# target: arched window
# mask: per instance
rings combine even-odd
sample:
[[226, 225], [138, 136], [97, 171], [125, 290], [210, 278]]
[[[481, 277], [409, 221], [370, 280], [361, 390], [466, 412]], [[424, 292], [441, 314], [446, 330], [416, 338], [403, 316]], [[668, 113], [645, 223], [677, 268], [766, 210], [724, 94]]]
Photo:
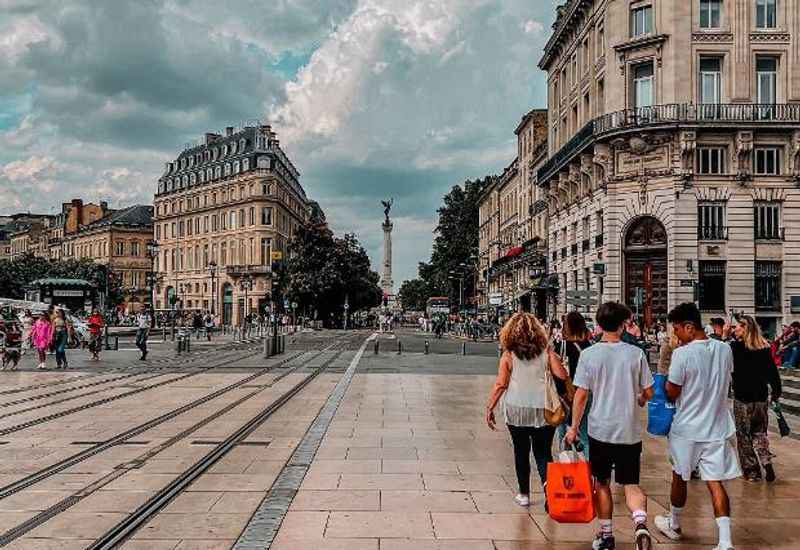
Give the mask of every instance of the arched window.
[[233, 173], [235, 174], [239, 174], [241, 166], [239, 161], [235, 161], [233, 164]]
[[192, 185], [196, 184], [197, 180], [197, 178], [196, 173], [192, 173], [190, 176], [190, 184]]
[[213, 178], [213, 173], [211, 168], [208, 168], [206, 171], [206, 179], [207, 181], [211, 181]]
[[219, 179], [221, 176], [221, 166], [216, 166], [214, 170], [214, 173], [215, 179]]
[[232, 155], [236, 153], [236, 148], [237, 146], [235, 141], [232, 141], [230, 144], [230, 154]]
[[204, 183], [205, 179], [205, 173], [202, 169], [198, 174], [198, 179], [200, 183]]
[[224, 174], [225, 176], [229, 176], [231, 173], [231, 164], [229, 163], [225, 163], [224, 168]]
[[246, 145], [246, 139], [242, 138], [239, 142], [239, 149], [240, 153], [245, 151]]
[[242, 160], [242, 170], [244, 171], [248, 171], [250, 168], [250, 163], [249, 159], [246, 158]]

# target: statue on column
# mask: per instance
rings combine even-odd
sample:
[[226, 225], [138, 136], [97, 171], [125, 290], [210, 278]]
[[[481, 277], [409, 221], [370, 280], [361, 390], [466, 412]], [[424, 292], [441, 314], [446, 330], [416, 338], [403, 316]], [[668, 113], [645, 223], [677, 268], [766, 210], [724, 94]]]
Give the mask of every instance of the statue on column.
[[391, 210], [391, 208], [393, 204], [393, 198], [390, 198], [389, 201], [381, 201], [381, 203], [384, 207], [385, 221], [385, 223], [389, 224], [389, 214]]

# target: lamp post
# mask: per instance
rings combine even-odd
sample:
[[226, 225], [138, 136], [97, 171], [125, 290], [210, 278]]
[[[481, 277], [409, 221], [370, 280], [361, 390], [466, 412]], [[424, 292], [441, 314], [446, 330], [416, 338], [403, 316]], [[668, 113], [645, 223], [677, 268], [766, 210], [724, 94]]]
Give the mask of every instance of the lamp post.
[[215, 314], [215, 299], [216, 295], [215, 286], [215, 279], [217, 272], [218, 267], [215, 261], [212, 260], [209, 264], [209, 272], [211, 280], [211, 306], [210, 311], [212, 318]]
[[149, 240], [146, 245], [148, 257], [150, 258], [151, 264], [151, 271], [148, 277], [148, 284], [150, 285], [151, 293], [151, 306], [155, 309], [156, 301], [156, 285], [157, 281], [156, 268], [156, 261], [158, 257], [159, 247], [158, 241], [153, 240]]
[[248, 292], [252, 290], [253, 280], [249, 274], [245, 274], [241, 279], [240, 284], [240, 288], [244, 291], [245, 295], [245, 304], [243, 313], [242, 318], [242, 325], [245, 326], [245, 319], [248, 313], [249, 309], [249, 303]]

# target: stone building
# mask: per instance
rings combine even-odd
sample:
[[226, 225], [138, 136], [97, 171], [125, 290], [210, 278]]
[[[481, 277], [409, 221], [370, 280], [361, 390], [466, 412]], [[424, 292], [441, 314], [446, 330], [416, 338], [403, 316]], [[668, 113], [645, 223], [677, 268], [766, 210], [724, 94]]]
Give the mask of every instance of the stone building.
[[544, 273], [544, 250], [547, 232], [547, 210], [542, 189], [535, 185], [537, 170], [547, 155], [547, 110], [533, 110], [524, 116], [515, 131], [518, 142], [517, 158], [484, 191], [479, 201], [479, 305], [482, 311], [502, 313], [516, 310], [522, 297], [528, 295], [536, 302], [543, 302], [535, 309], [543, 316], [544, 292], [540, 287]]
[[309, 202], [299, 180], [299, 172], [281, 149], [277, 136], [268, 125], [252, 125], [236, 131], [230, 126], [223, 135], [207, 133], [203, 144], [185, 149], [175, 161], [167, 163], [165, 171], [159, 180], [155, 203], [155, 238], [159, 245], [158, 274], [161, 280], [157, 288], [156, 304], [158, 308], [169, 308], [181, 304], [184, 309], [215, 310], [224, 324], [239, 324], [247, 313], [263, 313], [271, 303], [273, 263], [285, 260], [289, 241], [297, 229], [309, 216]]
[[800, 292], [800, 59], [800, 2], [796, 0], [570, 0], [561, 6], [539, 66], [548, 73], [549, 159], [538, 171], [538, 184], [549, 193], [549, 267], [560, 279], [559, 313], [567, 311], [566, 290], [599, 292], [601, 300], [622, 300], [639, 311], [645, 324], [652, 325], [678, 303], [697, 299], [706, 318], [735, 310], [755, 315], [768, 331], [792, 319]]
[[60, 213], [50, 217], [46, 226], [46, 232], [48, 255], [51, 259], [64, 259], [64, 250], [63, 243], [64, 237], [78, 232], [81, 228], [101, 219], [111, 212], [107, 203], [103, 201], [98, 204], [90, 203], [84, 203], [82, 199], [77, 198], [62, 204]]
[[[124, 299], [129, 310], [136, 310], [136, 304], [149, 301], [150, 293], [148, 289], [147, 275], [151, 270], [151, 259], [148, 255], [148, 244], [153, 238], [153, 207], [148, 205], [136, 205], [118, 210], [109, 210], [103, 205], [104, 216], [85, 225], [78, 225], [76, 220], [81, 219], [80, 209], [73, 209], [66, 217], [64, 226], [65, 233], [61, 241], [61, 258], [66, 259], [90, 259], [97, 263], [108, 266], [111, 276], [118, 278], [124, 291]], [[95, 215], [88, 214], [87, 220]], [[102, 210], [96, 209], [96, 216]]]

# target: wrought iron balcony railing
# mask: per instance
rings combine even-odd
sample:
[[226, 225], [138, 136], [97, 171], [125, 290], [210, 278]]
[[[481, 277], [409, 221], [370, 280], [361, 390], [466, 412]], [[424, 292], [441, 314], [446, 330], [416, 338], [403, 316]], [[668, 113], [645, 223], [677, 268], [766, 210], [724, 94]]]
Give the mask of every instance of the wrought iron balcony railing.
[[704, 104], [677, 103], [622, 110], [602, 115], [589, 122], [583, 127], [542, 166], [538, 172], [538, 181], [541, 186], [596, 139], [610, 133], [651, 126], [670, 124], [724, 125], [731, 126], [742, 124], [761, 124], [800, 123], [800, 104]]
[[785, 228], [781, 227], [769, 228], [755, 227], [754, 232], [754, 238], [757, 240], [774, 240], [785, 241]]
[[698, 229], [698, 240], [728, 240], [728, 228], [723, 226], [700, 226]]

